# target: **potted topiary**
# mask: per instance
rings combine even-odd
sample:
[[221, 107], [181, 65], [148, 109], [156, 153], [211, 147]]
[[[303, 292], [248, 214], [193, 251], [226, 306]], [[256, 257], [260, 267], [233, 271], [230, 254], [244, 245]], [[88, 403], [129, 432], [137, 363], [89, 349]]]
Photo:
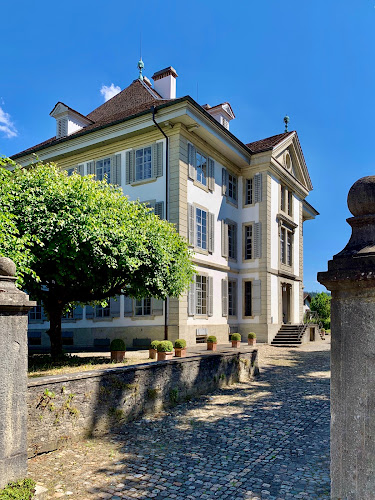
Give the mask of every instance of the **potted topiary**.
[[173, 346], [172, 342], [168, 341], [162, 341], [158, 344], [157, 349], [157, 360], [159, 361], [172, 359], [173, 355]]
[[111, 361], [117, 362], [121, 362], [123, 361], [125, 357], [126, 347], [124, 341], [121, 339], [113, 339], [110, 345], [111, 355]]
[[217, 338], [214, 336], [208, 336], [207, 339], [207, 350], [209, 350], [216, 351], [217, 347]]
[[231, 335], [232, 347], [236, 348], [240, 348], [241, 342], [241, 337], [240, 333], [234, 333]]
[[154, 359], [156, 359], [157, 353], [157, 348], [158, 344], [162, 341], [155, 340], [153, 342], [152, 340], [149, 350], [149, 358]]
[[186, 355], [186, 341], [183, 339], [177, 339], [175, 342], [174, 349], [175, 347], [175, 356], [178, 357], [185, 357]]
[[256, 334], [254, 332], [250, 332], [249, 334], [248, 332], [248, 345], [256, 345]]

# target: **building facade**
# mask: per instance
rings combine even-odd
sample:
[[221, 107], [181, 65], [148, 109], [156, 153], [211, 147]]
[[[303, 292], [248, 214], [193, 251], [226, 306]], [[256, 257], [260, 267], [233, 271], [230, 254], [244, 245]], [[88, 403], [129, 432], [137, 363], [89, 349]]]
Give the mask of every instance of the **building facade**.
[[[207, 335], [215, 335], [220, 343], [227, 341], [229, 332], [239, 331], [245, 337], [249, 331], [255, 332], [259, 342], [271, 342], [283, 323], [301, 323], [303, 316], [303, 222], [314, 218], [319, 213], [305, 200], [312, 186], [296, 131], [287, 132], [245, 145], [230, 132], [229, 127], [234, 114], [229, 102], [212, 107], [199, 105], [189, 96], [176, 98], [176, 71], [170, 67], [153, 75], [154, 85], [141, 76], [128, 87], [85, 117], [62, 103], [57, 103], [50, 115], [56, 119], [56, 136], [43, 143], [13, 156], [20, 165], [27, 166], [33, 162], [35, 152], [41, 161], [53, 161], [70, 172], [75, 170], [82, 175], [92, 174], [122, 187], [124, 194], [133, 200], [138, 199], [152, 207], [161, 218], [167, 218], [188, 241], [192, 250], [197, 273], [188, 293], [178, 299], [169, 299], [164, 302], [153, 298], [133, 299], [126, 297], [111, 299], [107, 308], [86, 306], [77, 308], [63, 319], [64, 344], [73, 348], [106, 348], [111, 339], [121, 337], [129, 347], [146, 346], [150, 340], [185, 338], [190, 346], [204, 340]], [[40, 348], [49, 345], [48, 326], [42, 306], [30, 312], [29, 344]]]

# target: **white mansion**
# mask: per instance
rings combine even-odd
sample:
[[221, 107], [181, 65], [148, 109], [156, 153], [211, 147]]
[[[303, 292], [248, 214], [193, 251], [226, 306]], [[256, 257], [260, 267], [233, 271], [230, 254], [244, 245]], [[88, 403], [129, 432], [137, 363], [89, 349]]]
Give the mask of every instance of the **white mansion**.
[[[108, 307], [79, 307], [63, 319], [64, 344], [73, 348], [105, 349], [112, 338], [123, 338], [128, 347], [146, 345], [151, 340], [185, 338], [190, 346], [210, 335], [216, 335], [219, 342], [227, 341], [229, 332], [238, 331], [245, 336], [250, 331], [255, 331], [259, 342], [271, 342], [283, 323], [300, 324], [303, 316], [303, 222], [318, 215], [317, 211], [305, 200], [312, 186], [296, 131], [244, 144], [229, 131], [229, 123], [235, 116], [229, 103], [201, 106], [189, 96], [176, 98], [176, 71], [170, 67], [153, 74], [154, 85], [142, 75], [128, 87], [86, 116], [58, 102], [50, 114], [56, 121], [56, 136], [11, 157], [24, 167], [34, 161], [33, 152], [43, 161], [55, 161], [62, 169], [76, 169], [82, 175], [93, 174], [121, 186], [125, 195], [148, 203], [161, 218], [167, 218], [188, 241], [194, 251], [194, 261], [197, 273], [189, 292], [179, 300], [171, 299], [164, 302], [150, 298], [136, 300], [126, 297], [111, 301]], [[38, 306], [30, 313], [29, 342], [32, 347], [49, 346], [48, 325], [42, 307]]]

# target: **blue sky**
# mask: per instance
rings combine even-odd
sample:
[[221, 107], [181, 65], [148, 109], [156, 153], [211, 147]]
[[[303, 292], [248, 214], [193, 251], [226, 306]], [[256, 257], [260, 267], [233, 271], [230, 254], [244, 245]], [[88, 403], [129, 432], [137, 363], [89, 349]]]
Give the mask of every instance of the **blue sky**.
[[3, 3], [1, 11], [5, 26], [0, 51], [2, 74], [0, 81], [0, 154], [11, 155], [55, 135], [55, 124], [49, 113], [57, 101], [62, 101], [85, 115], [103, 102], [102, 86], [114, 84], [122, 89], [138, 76], [136, 67], [139, 57], [139, 39], [142, 32], [142, 51], [146, 76], [151, 77], [154, 72], [172, 64], [178, 72], [177, 96], [189, 94], [201, 104], [229, 101], [237, 117], [231, 123], [231, 131], [246, 143], [283, 132], [283, 115], [290, 115], [290, 130], [297, 130], [314, 188], [307, 200], [322, 214], [304, 225], [305, 290], [324, 290], [316, 281], [316, 273], [326, 269], [328, 260], [346, 245], [351, 231], [345, 220], [350, 214], [345, 203], [349, 188], [360, 177], [374, 174], [372, 154], [375, 80], [375, 0], [316, 1], [312, 2], [269, 0], [228, 1], [214, 0], [181, 2], [171, 1], [88, 1], [55, 3], [48, 1], [31, 2], [23, 0]]

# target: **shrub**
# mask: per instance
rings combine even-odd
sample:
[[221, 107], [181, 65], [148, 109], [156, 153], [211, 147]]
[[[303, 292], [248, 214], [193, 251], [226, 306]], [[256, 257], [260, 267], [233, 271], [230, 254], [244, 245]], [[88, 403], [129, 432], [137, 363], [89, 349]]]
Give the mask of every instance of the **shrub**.
[[161, 341], [155, 340], [151, 342], [150, 347], [152, 349], [157, 350], [157, 348]]
[[8, 484], [5, 488], [0, 490], [0, 500], [31, 500], [34, 496], [35, 486], [35, 482], [30, 479], [24, 479]]
[[248, 335], [248, 339], [256, 339], [256, 334], [253, 332], [249, 332]]
[[157, 348], [158, 352], [173, 352], [173, 345], [171, 341], [162, 341], [158, 344]]
[[186, 340], [182, 339], [177, 339], [175, 342], [175, 348], [182, 349], [186, 348]]
[[207, 343], [217, 343], [217, 338], [214, 336], [208, 336], [207, 339]]
[[240, 333], [233, 333], [231, 336], [231, 340], [234, 341], [241, 341], [241, 337]]
[[110, 345], [110, 350], [113, 351], [124, 351], [126, 350], [126, 346], [123, 340], [121, 339], [113, 339]]

